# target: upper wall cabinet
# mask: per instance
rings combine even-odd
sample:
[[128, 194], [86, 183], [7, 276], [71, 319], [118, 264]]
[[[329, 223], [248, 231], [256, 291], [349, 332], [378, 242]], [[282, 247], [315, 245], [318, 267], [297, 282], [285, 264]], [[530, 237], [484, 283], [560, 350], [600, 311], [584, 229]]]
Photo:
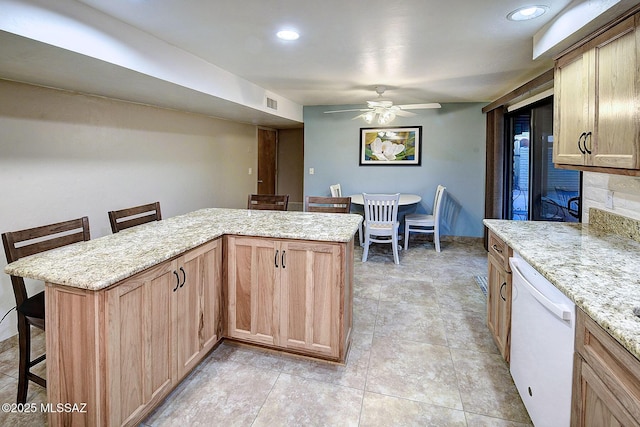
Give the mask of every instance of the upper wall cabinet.
[[555, 98], [554, 107], [554, 163], [567, 168], [633, 175], [640, 175], [639, 153], [640, 149], [640, 85], [638, 68], [640, 64], [638, 55], [640, 43], [640, 33], [637, 29], [640, 14], [636, 14], [598, 35], [581, 46], [557, 59], [555, 68], [554, 85]]

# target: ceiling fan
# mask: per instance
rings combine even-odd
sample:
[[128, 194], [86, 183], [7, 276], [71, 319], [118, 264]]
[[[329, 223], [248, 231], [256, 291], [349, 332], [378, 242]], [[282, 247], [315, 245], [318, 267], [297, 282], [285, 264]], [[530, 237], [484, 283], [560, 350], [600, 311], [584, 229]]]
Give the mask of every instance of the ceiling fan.
[[423, 109], [442, 108], [439, 103], [410, 104], [402, 105], [393, 105], [392, 101], [382, 97], [387, 87], [383, 86], [376, 86], [375, 90], [378, 95], [377, 100], [367, 101], [367, 108], [329, 111], [325, 111], [325, 113], [360, 112], [362, 113], [355, 117], [354, 120], [361, 117], [368, 123], [376, 122], [381, 125], [389, 124], [396, 116], [409, 117], [417, 115], [407, 110], [418, 109]]

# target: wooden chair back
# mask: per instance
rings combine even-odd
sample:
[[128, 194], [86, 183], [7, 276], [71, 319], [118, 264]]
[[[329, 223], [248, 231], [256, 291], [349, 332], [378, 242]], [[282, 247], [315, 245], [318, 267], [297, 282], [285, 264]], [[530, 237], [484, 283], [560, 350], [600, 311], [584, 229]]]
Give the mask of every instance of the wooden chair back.
[[161, 216], [160, 203], [155, 201], [154, 203], [118, 210], [108, 212], [112, 232], [115, 233], [128, 228], [154, 221], [159, 221], [163, 218]]
[[[2, 240], [8, 264], [21, 258], [38, 253], [75, 243], [90, 240], [90, 234], [88, 217], [81, 218], [33, 228], [10, 232], [2, 233]], [[27, 298], [27, 294], [23, 277], [11, 276], [12, 283], [17, 305], [20, 306]]]
[[332, 213], [349, 213], [351, 205], [351, 197], [330, 197], [308, 196], [305, 199], [304, 211], [309, 212]]
[[256, 194], [250, 194], [248, 198], [248, 203], [247, 208], [253, 210], [266, 210], [287, 211], [289, 195], [278, 195]]

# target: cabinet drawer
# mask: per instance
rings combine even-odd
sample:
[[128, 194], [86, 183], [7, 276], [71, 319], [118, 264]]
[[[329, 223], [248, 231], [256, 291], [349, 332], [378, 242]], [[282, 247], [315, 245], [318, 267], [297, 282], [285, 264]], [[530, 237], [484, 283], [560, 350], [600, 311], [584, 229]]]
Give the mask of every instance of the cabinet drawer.
[[640, 362], [601, 327], [581, 310], [577, 309], [577, 316], [575, 349], [598, 378], [607, 394], [611, 396], [610, 400], [618, 402], [635, 420], [636, 424], [640, 424]]
[[510, 272], [511, 270], [509, 263], [509, 257], [512, 256], [512, 251], [510, 247], [492, 231], [489, 229], [489, 242], [488, 246], [489, 254], [495, 258], [504, 267], [505, 271]]

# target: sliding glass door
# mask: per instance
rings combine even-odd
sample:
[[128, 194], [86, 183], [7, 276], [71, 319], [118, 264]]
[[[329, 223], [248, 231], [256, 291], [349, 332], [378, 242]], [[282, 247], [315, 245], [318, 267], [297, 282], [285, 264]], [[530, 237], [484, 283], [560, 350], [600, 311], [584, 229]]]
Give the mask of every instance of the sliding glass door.
[[505, 193], [509, 199], [505, 204], [506, 210], [504, 217], [515, 220], [533, 220], [575, 222], [580, 221], [581, 189], [582, 172], [555, 168], [552, 161], [553, 135], [553, 101], [551, 97], [539, 102], [508, 113], [506, 119], [509, 155], [506, 156], [508, 163], [505, 169], [508, 176], [505, 182], [508, 188]]

